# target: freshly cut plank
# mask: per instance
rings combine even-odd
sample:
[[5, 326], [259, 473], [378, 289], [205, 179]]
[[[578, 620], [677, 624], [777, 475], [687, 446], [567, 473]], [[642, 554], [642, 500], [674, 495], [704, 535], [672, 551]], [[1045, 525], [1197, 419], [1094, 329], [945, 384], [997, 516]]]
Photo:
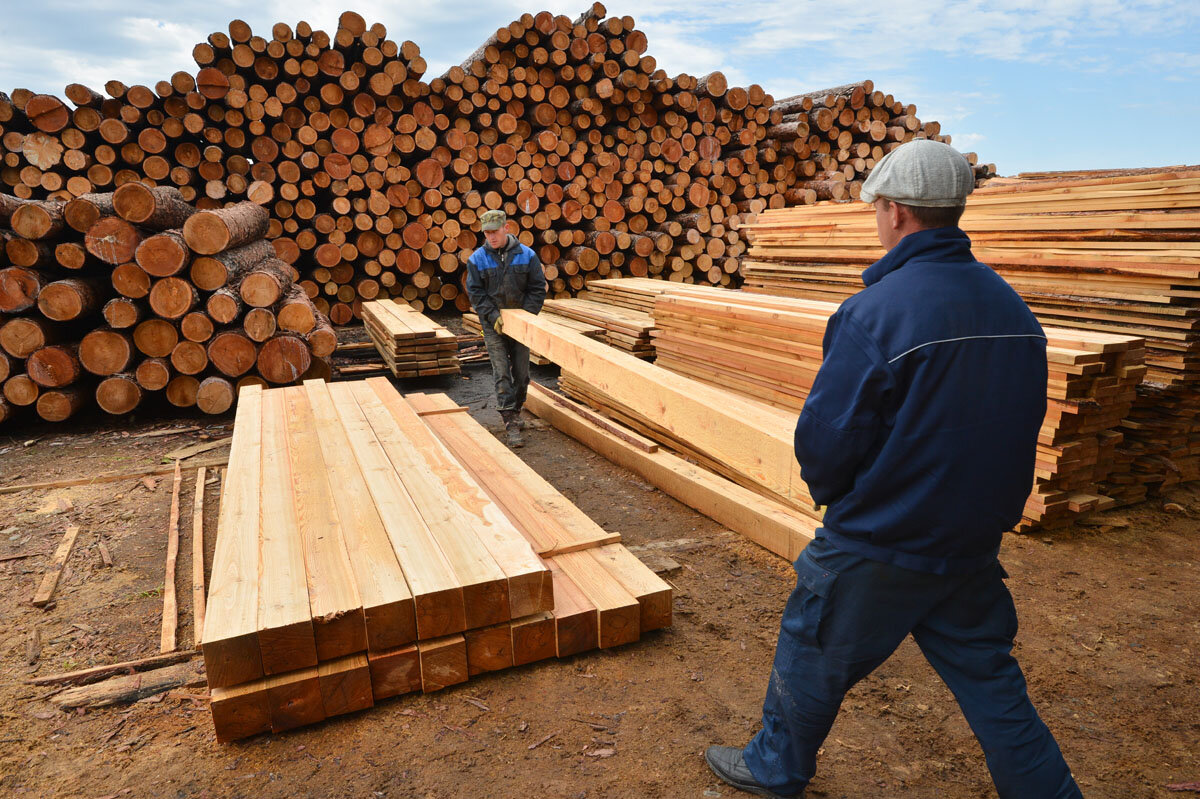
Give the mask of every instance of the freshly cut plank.
[[556, 602], [554, 612], [556, 655], [561, 658], [596, 648], [599, 642], [599, 615], [597, 607], [582, 591], [552, 557], [546, 560], [553, 574]]
[[343, 427], [346, 431], [353, 452], [413, 596], [418, 638], [428, 639], [463, 631], [466, 627], [466, 614], [462, 589], [452, 567], [431, 534], [421, 514], [399, 477], [347, 384], [330, 384], [329, 390]]
[[420, 660], [422, 691], [428, 693], [468, 681], [468, 670], [466, 644], [463, 635], [458, 634], [427, 641], [419, 641], [417, 645]]
[[593, 557], [612, 575], [621, 586], [637, 599], [640, 609], [640, 629], [642, 633], [671, 626], [672, 619], [672, 587], [651, 570], [623, 545], [616, 544], [597, 547], [586, 552]]
[[636, 641], [640, 635], [640, 608], [638, 599], [612, 578], [608, 570], [587, 551], [556, 554], [552, 559], [596, 607], [599, 615], [598, 647], [606, 648]]
[[480, 545], [479, 539], [472, 529], [473, 522], [429, 468], [419, 450], [419, 446], [406, 435], [377, 394], [363, 382], [345, 384], [368, 420], [412, 501], [419, 510], [431, 534], [450, 565], [463, 593], [466, 628], [481, 627], [510, 619], [507, 578], [490, 553]]
[[251, 385], [242, 390], [236, 416], [229, 463], [226, 469], [221, 500], [219, 522], [206, 610], [204, 634], [201, 647], [210, 688], [229, 686], [261, 678], [264, 672], [257, 637], [260, 555], [259, 543], [262, 447], [262, 389]]
[[270, 707], [263, 680], [256, 680], [251, 682], [225, 687], [213, 687], [210, 691], [210, 707], [218, 741], [225, 742], [241, 739], [271, 730]]
[[554, 657], [556, 653], [556, 634], [555, 617], [552, 611], [544, 611], [537, 614], [512, 621], [511, 629], [512, 652], [514, 665], [518, 666]]
[[80, 530], [79, 526], [69, 526], [52, 558], [50, 566], [44, 575], [37, 591], [31, 601], [35, 607], [43, 607], [48, 604], [53, 596], [64, 567]]
[[340, 519], [335, 509], [335, 489], [331, 484], [319, 441], [315, 418], [303, 387], [293, 386], [282, 390], [286, 418], [288, 456], [291, 467], [291, 498], [303, 548], [304, 571], [307, 576], [308, 606], [311, 613], [318, 661], [326, 661], [365, 650], [367, 646], [364, 612], [343, 535]]
[[317, 667], [311, 667], [265, 677], [262, 682], [265, 691], [271, 722], [271, 731], [277, 733], [322, 721], [325, 717], [323, 700]]
[[355, 460], [348, 436], [339, 419], [326, 383], [310, 379], [303, 384], [312, 410], [330, 485], [337, 487], [333, 494], [333, 508], [339, 520], [365, 617], [367, 647], [372, 651], [388, 650], [411, 643], [417, 636], [413, 598], [378, 510], [369, 499], [370, 490]]
[[373, 695], [376, 701], [420, 690], [421, 686], [420, 660], [418, 648], [414, 643], [408, 645], [387, 650], [373, 650], [368, 652], [369, 668]]
[[257, 635], [265, 675], [281, 674], [316, 665], [318, 661], [313, 621], [310, 606], [300, 525], [291, 492], [298, 476], [289, 454], [289, 440], [282, 392], [270, 391], [263, 393], [262, 414], [262, 475], [261, 480], [259, 546], [260, 550]]
[[370, 708], [374, 703], [368, 659], [365, 653], [359, 653], [335, 660], [319, 664], [317, 668], [319, 688], [321, 692], [324, 714], [327, 718]]

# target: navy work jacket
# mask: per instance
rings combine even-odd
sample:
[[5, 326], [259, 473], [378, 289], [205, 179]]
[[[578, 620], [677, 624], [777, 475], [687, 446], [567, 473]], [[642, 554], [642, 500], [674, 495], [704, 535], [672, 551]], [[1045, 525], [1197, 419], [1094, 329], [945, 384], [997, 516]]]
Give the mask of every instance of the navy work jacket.
[[795, 453], [814, 501], [828, 506], [819, 534], [838, 548], [909, 569], [940, 574], [967, 573], [994, 562], [1003, 532], [1017, 524], [1032, 488], [1037, 435], [1046, 411], [1047, 366], [1044, 331], [1018, 294], [990, 268], [974, 260], [967, 235], [955, 226], [911, 233], [862, 274], [866, 289], [845, 301], [830, 319], [824, 337], [824, 360], [795, 430]]
[[541, 262], [536, 253], [509, 233], [503, 250], [495, 250], [486, 244], [474, 251], [467, 263], [466, 289], [473, 308], [486, 328], [492, 328], [502, 308], [521, 308], [534, 314], [539, 314], [545, 299], [547, 287]]

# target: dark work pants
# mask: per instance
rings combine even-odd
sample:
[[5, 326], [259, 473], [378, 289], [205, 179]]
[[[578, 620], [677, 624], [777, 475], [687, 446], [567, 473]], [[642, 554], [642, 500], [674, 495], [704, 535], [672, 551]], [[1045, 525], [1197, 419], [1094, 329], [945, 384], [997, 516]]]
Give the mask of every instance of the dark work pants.
[[482, 330], [491, 365], [497, 396], [497, 407], [499, 411], [520, 410], [525, 402], [529, 380], [529, 348], [510, 337], [498, 334], [492, 328], [485, 326]]
[[763, 713], [763, 728], [745, 749], [745, 761], [758, 781], [780, 795], [792, 795], [803, 789], [815, 774], [817, 752], [827, 736], [846, 692], [885, 661], [909, 633], [954, 695], [983, 750], [1000, 798], [1056, 799], [1082, 796], [1054, 739], [1028, 699], [1025, 680], [1011, 650], [1017, 627], [1016, 609], [1002, 578], [1007, 576], [998, 562], [973, 575], [940, 576], [907, 570], [838, 550], [820, 537], [809, 544], [794, 564], [799, 581], [785, 608]]

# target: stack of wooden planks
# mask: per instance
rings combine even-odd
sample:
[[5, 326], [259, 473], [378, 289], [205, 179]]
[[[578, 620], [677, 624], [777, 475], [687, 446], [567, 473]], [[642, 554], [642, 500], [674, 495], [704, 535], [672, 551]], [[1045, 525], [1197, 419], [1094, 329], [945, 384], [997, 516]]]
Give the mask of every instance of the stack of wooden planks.
[[214, 211], [197, 211], [177, 189], [131, 182], [110, 193], [85, 195], [66, 202], [25, 200], [0, 194], [0, 423], [26, 406], [48, 421], [61, 422], [93, 403], [112, 415], [127, 414], [158, 397], [175, 407], [195, 407], [214, 415], [230, 409], [238, 387], [251, 383], [280, 385], [330, 373], [326, 360], [337, 343], [332, 327], [305, 293], [295, 286], [296, 271], [279, 259], [265, 238], [270, 218], [265, 210], [249, 202]]
[[643, 358], [654, 358], [654, 351], [651, 335], [654, 328], [653, 318], [645, 312], [585, 299], [546, 300], [544, 311], [550, 314], [575, 320], [604, 329], [604, 340], [612, 346]]
[[[1167, 484], [1200, 478], [1200, 400], [1195, 389], [1200, 383], [1200, 171], [1193, 167], [1150, 173], [1047, 176], [1031, 180], [1002, 180], [978, 190], [969, 198], [961, 226], [971, 236], [976, 257], [1005, 277], [1046, 325], [1145, 339], [1147, 372], [1132, 409], [1120, 426], [1124, 437], [1117, 454], [1131, 465], [1114, 473], [1103, 492], [1124, 502], [1137, 500]], [[874, 215], [869, 206], [824, 203], [816, 206], [767, 212], [747, 227], [753, 245], [743, 269], [747, 291], [839, 301], [861, 290], [861, 270], [883, 254], [876, 237]]]
[[618, 535], [604, 532], [445, 396], [399, 395], [385, 379], [331, 384], [315, 381], [277, 391], [250, 387], [241, 392], [221, 510], [202, 645], [218, 739], [231, 740], [266, 731], [281, 731], [371, 706], [375, 701], [415, 690], [435, 691], [489, 671], [635, 641], [644, 632], [671, 624], [671, 588], [620, 545]]
[[455, 335], [402, 300], [375, 300], [363, 304], [364, 325], [372, 341], [394, 376], [398, 378], [421, 377], [461, 373], [458, 355], [458, 341]]
[[630, 16], [612, 15], [595, 2], [575, 19], [545, 11], [519, 14], [439, 76], [432, 76], [416, 42], [389, 39], [387, 27], [348, 10], [326, 31], [303, 21], [255, 31], [243, 20], [233, 20], [190, 50], [195, 67], [148, 86], [109, 80], [98, 90], [72, 82], [59, 97], [18, 89], [0, 97], [0, 183], [24, 199], [66, 198], [107, 191], [131, 181], [178, 187], [187, 201], [211, 208], [248, 199], [270, 211], [269, 235], [280, 258], [300, 271], [302, 288], [336, 324], [347, 324], [369, 300], [400, 296], [422, 309], [469, 308], [461, 283], [466, 258], [477, 245], [477, 218], [483, 210], [503, 208], [515, 222], [510, 231], [539, 252], [554, 296], [574, 294], [591, 275], [624, 274], [733, 285], [747, 244], [737, 224], [743, 214], [822, 199], [856, 195], [867, 172], [887, 151], [912, 138], [948, 139], [937, 122], [918, 119], [916, 109], [866, 81], [776, 100], [759, 86], [731, 87], [722, 73], [668, 75], [652, 56], [649, 39]]

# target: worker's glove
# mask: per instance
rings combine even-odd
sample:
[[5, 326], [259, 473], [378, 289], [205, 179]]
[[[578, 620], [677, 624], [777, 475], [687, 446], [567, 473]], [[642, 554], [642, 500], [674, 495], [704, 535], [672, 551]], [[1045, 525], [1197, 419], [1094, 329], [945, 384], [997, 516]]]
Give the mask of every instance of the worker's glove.
[[817, 512], [818, 518], [823, 519], [827, 506], [818, 504], [814, 502], [813, 506], [813, 510]]
[[497, 317], [493, 325], [494, 330], [497, 334], [502, 335], [503, 333], [503, 322], [502, 317]]

